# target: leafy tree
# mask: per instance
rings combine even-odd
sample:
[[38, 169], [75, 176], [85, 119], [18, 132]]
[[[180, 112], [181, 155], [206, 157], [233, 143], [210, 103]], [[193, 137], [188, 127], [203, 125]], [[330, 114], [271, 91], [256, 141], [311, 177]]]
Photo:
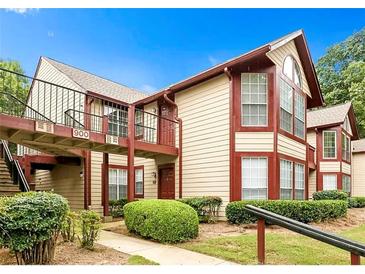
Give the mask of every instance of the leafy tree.
[[329, 48], [324, 56], [319, 59], [316, 68], [319, 80], [327, 105], [333, 105], [350, 101], [352, 101], [357, 120], [360, 136], [365, 138], [365, 51], [365, 28], [360, 31], [347, 38], [347, 39]]

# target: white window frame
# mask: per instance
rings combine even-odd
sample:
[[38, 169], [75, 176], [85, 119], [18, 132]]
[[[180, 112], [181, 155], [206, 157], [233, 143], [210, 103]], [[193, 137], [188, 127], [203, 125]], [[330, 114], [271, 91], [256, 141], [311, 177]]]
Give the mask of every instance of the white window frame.
[[[351, 176], [346, 174], [343, 174], [342, 177], [342, 191], [347, 191], [345, 192], [351, 193]], [[344, 178], [348, 178], [349, 188], [349, 190], [348, 191], [344, 190]]]
[[[303, 139], [305, 139], [306, 131], [306, 126], [305, 119], [306, 115], [305, 104], [305, 96], [301, 94], [297, 91], [294, 91], [294, 119], [293, 132], [296, 137]], [[303, 136], [299, 136], [296, 131], [297, 125], [297, 120], [298, 120], [303, 123]], [[300, 101], [298, 100], [303, 100], [303, 106], [302, 104], [303, 110], [303, 117], [299, 117], [297, 114], [298, 111], [297, 104]], [[301, 99], [298, 99], [299, 98]], [[299, 111], [300, 113], [300, 110]]]
[[[144, 195], [144, 169], [142, 168], [135, 168], [135, 194], [138, 195]], [[142, 192], [138, 192], [137, 189], [137, 184], [140, 183], [142, 184]], [[137, 171], [142, 173], [141, 176], [140, 181], [137, 179], [139, 179], [137, 175]]]
[[[342, 156], [342, 160], [349, 162], [351, 161], [351, 139], [348, 135], [343, 132], [342, 132], [341, 149]], [[343, 142], [345, 139], [345, 150], [343, 150], [343, 146], [342, 148]], [[348, 159], [347, 157], [348, 155]]]
[[[240, 109], [241, 109], [240, 122], [242, 127], [267, 127], [268, 125], [268, 115], [269, 117], [268, 108], [268, 100], [269, 94], [268, 82], [269, 78], [267, 73], [241, 73], [241, 79], [240, 94], [241, 98], [240, 103], [241, 104]], [[253, 103], [251, 102], [247, 103], [243, 102], [243, 98], [244, 92], [243, 85], [245, 84], [243, 81], [243, 75], [249, 75], [250, 78], [252, 74], [257, 74], [258, 76], [263, 75], [267, 76], [266, 77], [266, 102], [264, 103]], [[244, 111], [244, 105], [248, 106], [255, 105], [265, 105], [266, 107], [266, 115], [265, 124], [259, 124], [261, 123], [254, 124], [250, 124], [248, 125], [243, 123]], [[251, 84], [251, 82], [250, 82], [246, 84]]]
[[[303, 191], [303, 199], [299, 199], [301, 200], [305, 200], [306, 192], [306, 181], [305, 166], [304, 164], [296, 163], [294, 163], [294, 179], [295, 177], [294, 184], [294, 199], [297, 200], [298, 200], [296, 191], [298, 190]], [[303, 169], [303, 188], [299, 188], [298, 189], [297, 184], [298, 186], [297, 181], [298, 183], [297, 178], [298, 178], [297, 174], [298, 174], [297, 170], [297, 166], [301, 166]]]
[[[127, 179], [128, 181], [128, 173], [126, 169], [114, 168], [109, 168], [108, 171], [108, 178], [109, 180], [108, 185], [116, 185], [116, 200], [127, 198], [128, 186]], [[122, 184], [118, 182], [119, 176], [121, 172], [125, 172], [126, 173], [126, 177], [125, 184], [122, 180]], [[124, 197], [120, 197], [120, 190], [119, 192], [120, 186], [126, 186], [126, 196]], [[115, 184], [111, 182], [111, 177], [110, 175], [111, 171], [116, 171], [116, 180], [117, 180]], [[109, 198], [110, 200], [110, 195]]]
[[[280, 129], [286, 132], [293, 134], [294, 130], [294, 123], [293, 123], [295, 119], [293, 119], [295, 115], [294, 112], [294, 110], [295, 98], [292, 97], [295, 96], [295, 91], [291, 85], [284, 80], [285, 79], [280, 78], [279, 89], [279, 117]], [[282, 105], [282, 98], [283, 100], [282, 93], [282, 85], [286, 85], [290, 87], [291, 93], [290, 101], [291, 107], [290, 111], [283, 106]], [[282, 110], [290, 114], [290, 130], [283, 128], [283, 125], [281, 116]]]
[[[253, 200], [251, 199], [244, 198], [245, 189], [266, 189], [266, 198], [264, 199], [259, 199], [262, 200], [267, 200], [268, 198], [268, 176], [269, 162], [268, 157], [262, 157], [259, 156], [255, 157], [241, 157], [241, 200]], [[245, 159], [251, 159], [249, 160], [256, 159], [265, 159], [266, 163], [266, 188], [259, 187], [253, 188], [245, 187], [245, 183], [244, 176], [245, 176], [244, 171], [244, 167], [243, 163]], [[249, 178], [252, 180], [252, 177]], [[251, 170], [250, 171], [251, 173]]]
[[[322, 132], [322, 147], [323, 149], [322, 153], [323, 159], [337, 159], [337, 131], [333, 130], [326, 130]], [[328, 132], [335, 133], [335, 156], [333, 157], [325, 157], [325, 145], [324, 138], [325, 140], [325, 135], [326, 131], [328, 134]]]
[[[337, 179], [338, 181], [337, 174], [323, 174], [323, 190], [336, 190], [338, 189], [337, 184]], [[325, 187], [326, 180], [324, 179], [329, 177], [334, 177], [335, 179], [335, 188], [329, 188]]]
[[[294, 163], [295, 162], [284, 159], [280, 159], [279, 165], [280, 169], [279, 176], [280, 196], [280, 200], [291, 200], [293, 199], [294, 183], [293, 177], [294, 167]], [[282, 162], [285, 162], [290, 163], [290, 180], [291, 186], [290, 188], [282, 186], [282, 165], [281, 167]], [[291, 194], [289, 199], [283, 199], [281, 192], [282, 189], [288, 190], [289, 189], [291, 190]]]

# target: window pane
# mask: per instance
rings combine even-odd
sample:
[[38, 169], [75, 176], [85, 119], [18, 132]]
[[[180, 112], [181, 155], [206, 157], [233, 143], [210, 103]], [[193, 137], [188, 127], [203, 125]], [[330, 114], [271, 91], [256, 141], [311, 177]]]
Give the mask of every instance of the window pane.
[[304, 169], [304, 165], [295, 163], [295, 199], [300, 200], [304, 200], [305, 196], [304, 194], [305, 186], [305, 180]]
[[143, 194], [143, 169], [136, 169], [135, 172], [135, 180], [136, 194]]
[[334, 131], [324, 131], [323, 134], [323, 157], [326, 158], [335, 158], [336, 156], [336, 132]]
[[258, 200], [267, 199], [267, 172], [268, 166], [267, 158], [262, 158], [251, 157], [247, 158], [242, 158], [242, 198], [245, 200]]
[[280, 125], [281, 129], [286, 130], [284, 131], [292, 132], [292, 120], [293, 108], [293, 104], [292, 100], [293, 92], [292, 88], [283, 80], [281, 78], [280, 83]]
[[249, 126], [254, 126], [256, 125], [263, 126], [267, 124], [267, 94], [268, 90], [267, 85], [267, 74], [263, 73], [241, 73], [241, 100], [242, 104], [241, 108], [241, 119], [242, 125]]
[[337, 175], [323, 175], [323, 190], [337, 190]]
[[284, 75], [286, 75], [289, 79], [293, 80], [293, 60], [291, 56], [287, 56], [284, 61], [283, 70]]
[[292, 199], [293, 179], [293, 169], [292, 162], [290, 161], [284, 160], [280, 160], [280, 199], [285, 199], [283, 200]]
[[299, 66], [295, 60], [294, 63], [295, 61], [294, 68], [294, 82], [297, 86], [301, 88], [302, 86], [302, 82], [300, 70]]
[[344, 175], [343, 174], [342, 181], [342, 190], [349, 193], [351, 192], [351, 180], [350, 176]]

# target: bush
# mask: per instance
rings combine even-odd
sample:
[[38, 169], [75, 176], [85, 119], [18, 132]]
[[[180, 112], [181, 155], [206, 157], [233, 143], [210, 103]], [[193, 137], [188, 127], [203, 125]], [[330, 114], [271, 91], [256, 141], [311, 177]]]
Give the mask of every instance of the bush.
[[200, 222], [214, 222], [217, 220], [218, 214], [219, 209], [222, 204], [222, 200], [220, 197], [212, 196], [206, 196], [202, 197], [186, 198], [178, 200], [179, 201], [183, 203], [187, 204], [190, 206], [197, 212], [199, 219]]
[[77, 223], [78, 214], [74, 212], [70, 211], [69, 211], [63, 223], [62, 222], [61, 233], [62, 237], [65, 242], [74, 242], [76, 236], [76, 232], [75, 230]]
[[350, 197], [348, 200], [348, 207], [351, 208], [364, 208], [365, 206], [365, 197]]
[[258, 219], [244, 209], [246, 205], [252, 205], [275, 213], [304, 223], [325, 221], [324, 220], [337, 218], [345, 216], [347, 212], [347, 202], [339, 200], [335, 201], [326, 200], [320, 201], [293, 201], [273, 200], [266, 201], [242, 201], [232, 202], [227, 205], [226, 212], [226, 216], [229, 221], [234, 224], [243, 224], [254, 223]]
[[142, 200], [129, 203], [124, 206], [124, 211], [125, 223], [129, 231], [147, 238], [153, 239], [163, 243], [172, 243], [185, 241], [197, 237], [198, 233], [199, 220], [197, 214], [192, 207], [177, 201], [169, 200]]
[[128, 203], [128, 200], [126, 199], [121, 199], [119, 200], [110, 200], [109, 203], [110, 215], [113, 217], [123, 217], [124, 215], [123, 206]]
[[45, 192], [29, 192], [22, 193], [12, 197], [0, 198], [0, 245], [15, 253], [18, 264], [49, 264], [54, 257], [55, 245], [62, 225], [69, 209], [67, 200], [61, 196], [57, 194]]
[[95, 241], [97, 240], [101, 227], [101, 218], [97, 212], [90, 210], [84, 210], [79, 213], [80, 218], [80, 221], [82, 237], [80, 240], [81, 247], [88, 249], [93, 250]]
[[347, 200], [348, 198], [348, 193], [343, 191], [333, 190], [327, 190], [325, 191], [314, 192], [313, 195], [313, 200]]

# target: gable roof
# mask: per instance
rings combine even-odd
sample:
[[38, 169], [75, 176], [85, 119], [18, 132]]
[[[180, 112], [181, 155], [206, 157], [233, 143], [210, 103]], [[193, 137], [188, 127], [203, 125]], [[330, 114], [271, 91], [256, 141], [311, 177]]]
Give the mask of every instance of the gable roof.
[[318, 128], [334, 126], [342, 124], [345, 120], [348, 114], [354, 139], [358, 139], [358, 131], [356, 125], [356, 121], [351, 101], [346, 103], [332, 106], [325, 107], [315, 110], [311, 110], [307, 112], [307, 128]]
[[137, 105], [146, 104], [155, 100], [164, 94], [174, 93], [192, 86], [207, 80], [225, 72], [225, 68], [230, 69], [231, 67], [264, 55], [269, 52], [281, 46], [290, 41], [294, 40], [295, 44], [297, 48], [308, 83], [312, 94], [312, 98], [308, 98], [308, 108], [322, 106], [324, 102], [323, 98], [310, 53], [309, 52], [303, 30], [298, 30], [266, 44], [246, 53], [219, 64], [193, 76], [184, 80], [171, 85], [168, 87], [154, 94], [134, 103]]
[[354, 141], [352, 143], [352, 152], [356, 153], [361, 152], [365, 152], [365, 139], [362, 139]]
[[98, 76], [85, 71], [63, 63], [47, 57], [41, 57], [53, 66], [59, 71], [64, 74], [70, 79], [83, 89], [90, 92], [100, 95], [110, 97], [117, 100], [127, 103], [132, 103], [136, 101], [144, 98], [149, 96], [136, 90], [112, 81]]

